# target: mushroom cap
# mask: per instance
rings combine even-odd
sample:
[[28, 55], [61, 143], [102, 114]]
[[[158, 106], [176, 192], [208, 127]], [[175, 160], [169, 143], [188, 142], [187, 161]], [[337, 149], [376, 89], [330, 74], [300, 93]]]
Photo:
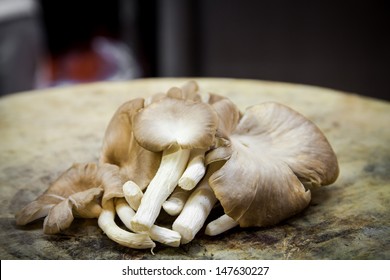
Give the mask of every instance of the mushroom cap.
[[[225, 213], [238, 222], [241, 227], [273, 225], [303, 210], [309, 203], [311, 198], [310, 191], [306, 191], [304, 185], [311, 186], [318, 186], [332, 183], [336, 180], [339, 170], [336, 156], [324, 135], [312, 122], [293, 110], [283, 105], [269, 102], [247, 108], [234, 131], [229, 137], [230, 147], [221, 147], [210, 153], [208, 161], [227, 160], [223, 167], [214, 173], [210, 179], [210, 185], [224, 209]], [[220, 148], [223, 152], [217, 152]]]
[[126, 102], [120, 106], [114, 114], [109, 123], [105, 132], [100, 160], [101, 163], [108, 163], [117, 165], [121, 167], [128, 164], [132, 137], [132, 119], [136, 112], [143, 108], [144, 104], [144, 99], [138, 98]]
[[96, 198], [100, 196], [102, 190], [96, 176], [99, 167], [94, 163], [75, 163], [67, 170], [54, 182], [53, 182], [45, 192], [35, 200], [24, 207], [21, 211], [16, 214], [16, 221], [18, 225], [24, 225], [38, 219], [46, 216], [44, 224], [44, 229], [45, 233], [56, 233], [68, 227], [74, 219], [74, 215], [87, 218], [98, 216], [101, 209], [99, 203]]
[[134, 137], [132, 119], [135, 114], [144, 107], [144, 99], [140, 98], [128, 101], [118, 108], [111, 120], [106, 130], [100, 160], [100, 164], [110, 164], [117, 165], [120, 169], [120, 173], [123, 177], [124, 181], [132, 180], [142, 189], [146, 188], [146, 187], [154, 176], [159, 166], [161, 158], [161, 153], [156, 153], [145, 149], [138, 144]]
[[124, 179], [121, 175], [118, 166], [110, 164], [103, 164], [99, 166], [99, 171], [97, 175], [98, 178], [104, 191], [102, 199], [102, 206], [107, 201], [114, 198], [120, 198], [124, 197], [123, 189]]
[[102, 193], [102, 189], [98, 187], [94, 187], [96, 188], [91, 188], [84, 191], [78, 192], [71, 195], [66, 199], [57, 204], [53, 207], [50, 210], [44, 221], [43, 229], [45, 234], [55, 234], [69, 227], [73, 221], [74, 217], [87, 218], [97, 218], [101, 212], [101, 208], [99, 202], [95, 199]]
[[155, 152], [162, 151], [175, 146], [185, 149], [199, 148], [206, 149], [213, 143], [218, 123], [217, 115], [209, 104], [189, 100], [166, 97], [153, 103], [141, 110], [134, 116], [133, 121], [134, 137], [141, 146], [148, 150]]
[[219, 149], [211, 149], [207, 154], [205, 158], [205, 162], [207, 165], [216, 160], [224, 160], [228, 159], [231, 155], [231, 145], [229, 139], [229, 137], [236, 128], [240, 119], [242, 115], [240, 111], [236, 105], [229, 99], [215, 94], [210, 94], [209, 102], [217, 114], [219, 120], [216, 135], [216, 142], [215, 146]]
[[196, 101], [201, 101], [201, 97], [198, 92], [199, 88], [198, 84], [194, 81], [190, 81], [186, 83], [180, 88], [176, 87], [173, 87], [167, 91], [167, 96], [172, 98], [189, 100]]
[[241, 113], [239, 109], [230, 99], [213, 94], [212, 94], [209, 101], [211, 105], [217, 114], [218, 118], [218, 122], [217, 135], [220, 137], [228, 139], [228, 137], [235, 129], [241, 117]]

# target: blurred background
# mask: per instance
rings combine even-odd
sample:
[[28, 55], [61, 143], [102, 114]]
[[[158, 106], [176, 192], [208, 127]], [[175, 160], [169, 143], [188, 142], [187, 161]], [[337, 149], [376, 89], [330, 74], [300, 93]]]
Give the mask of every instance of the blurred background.
[[53, 0], [0, 0], [0, 95], [33, 89], [108, 80], [128, 80], [146, 77], [234, 77], [306, 84], [326, 87], [382, 99], [390, 100], [390, 87], [388, 82], [390, 57], [389, 30], [390, 13], [388, 1], [382, 0], [361, 1], [257, 0], [211, 0], [103, 0], [97, 1]]

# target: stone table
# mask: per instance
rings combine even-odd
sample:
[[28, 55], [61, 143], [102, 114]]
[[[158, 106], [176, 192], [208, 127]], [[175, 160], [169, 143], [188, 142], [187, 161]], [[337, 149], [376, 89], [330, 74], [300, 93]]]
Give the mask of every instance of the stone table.
[[14, 214], [46, 189], [51, 182], [74, 162], [97, 161], [105, 128], [117, 107], [127, 100], [137, 97], [146, 97], [157, 92], [163, 92], [173, 86], [182, 86], [188, 79], [144, 79], [125, 82], [106, 82], [14, 94], [0, 99], [0, 250], [0, 259], [390, 259], [390, 106], [388, 102], [371, 99], [352, 94], [310, 86], [249, 80], [225, 79], [203, 79], [196, 79], [202, 90], [227, 96], [243, 110], [248, 106], [266, 101], [275, 101], [288, 105], [316, 123], [327, 137], [338, 156], [341, 174], [335, 183], [312, 191], [312, 202], [305, 211], [275, 226], [267, 228], [233, 229], [219, 236], [209, 237], [200, 232], [192, 242], [177, 249], [158, 244], [153, 254], [148, 250], [137, 250], [126, 248], [111, 241], [102, 233], [95, 220], [77, 219], [68, 230], [56, 235], [45, 235], [42, 231], [42, 220], [23, 227], [15, 226]]

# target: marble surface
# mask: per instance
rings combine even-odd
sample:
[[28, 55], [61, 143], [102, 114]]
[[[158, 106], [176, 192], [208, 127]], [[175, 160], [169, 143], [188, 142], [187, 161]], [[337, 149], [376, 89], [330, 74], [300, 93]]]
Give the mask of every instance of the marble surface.
[[[172, 86], [182, 86], [188, 79], [147, 79], [127, 82], [101, 83], [21, 93], [0, 98], [0, 259], [7, 259], [390, 259], [390, 106], [388, 102], [365, 98], [352, 94], [317, 87], [260, 81], [228, 79], [196, 79], [202, 90], [229, 96], [241, 109], [265, 101], [278, 101], [295, 109], [316, 123], [327, 137], [338, 156], [340, 167], [340, 176], [334, 184], [312, 191], [312, 204], [303, 212], [271, 228], [234, 229], [219, 236], [209, 237], [200, 232], [192, 242], [179, 248], [171, 248], [158, 244], [153, 254], [148, 250], [134, 250], [116, 244], [107, 238], [98, 227], [96, 220], [76, 220], [69, 229], [58, 235], [43, 235], [41, 220], [24, 227], [16, 226], [14, 216], [17, 211], [45, 190], [54, 179], [74, 162], [97, 161], [105, 128], [117, 107], [125, 101], [137, 97], [146, 97], [157, 92], [165, 91]], [[216, 217], [219, 213], [213, 212], [211, 216]]]

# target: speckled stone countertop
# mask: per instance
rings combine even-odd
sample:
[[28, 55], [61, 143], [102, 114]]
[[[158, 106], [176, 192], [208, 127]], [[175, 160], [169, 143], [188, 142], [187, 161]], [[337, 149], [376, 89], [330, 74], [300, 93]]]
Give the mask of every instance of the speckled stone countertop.
[[173, 86], [182, 86], [188, 79], [147, 79], [127, 82], [101, 83], [15, 94], [0, 98], [0, 259], [7, 259], [390, 259], [390, 103], [317, 87], [260, 81], [227, 79], [195, 79], [203, 90], [217, 93], [229, 97], [243, 110], [248, 106], [266, 101], [275, 101], [288, 105], [316, 123], [328, 138], [338, 157], [340, 166], [340, 176], [334, 184], [312, 191], [312, 202], [304, 212], [273, 227], [268, 228], [234, 229], [219, 236], [209, 237], [200, 232], [192, 242], [177, 249], [158, 244], [153, 254], [148, 250], [134, 250], [119, 245], [108, 239], [99, 228], [96, 220], [76, 220], [69, 229], [58, 235], [43, 235], [41, 220], [24, 227], [15, 226], [14, 214], [22, 207], [42, 193], [54, 179], [74, 162], [97, 161], [105, 128], [117, 107], [127, 100], [137, 97], [146, 97], [157, 92], [163, 92]]

